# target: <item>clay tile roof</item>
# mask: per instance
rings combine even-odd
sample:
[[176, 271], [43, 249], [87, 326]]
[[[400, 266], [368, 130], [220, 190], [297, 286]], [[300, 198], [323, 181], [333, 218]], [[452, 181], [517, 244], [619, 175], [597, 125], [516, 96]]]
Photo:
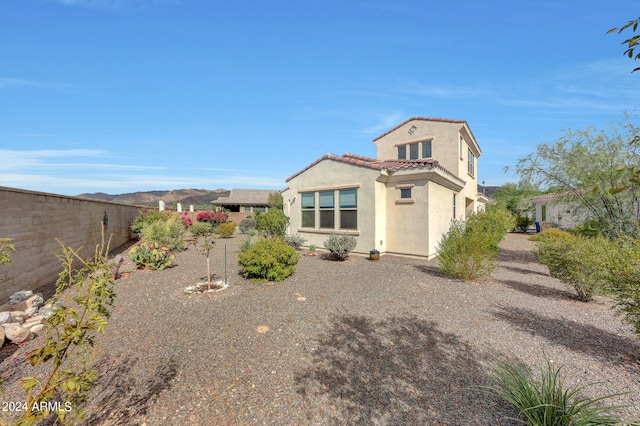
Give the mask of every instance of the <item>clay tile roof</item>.
[[298, 172], [286, 179], [287, 182], [324, 160], [332, 160], [378, 170], [387, 170], [394, 171], [404, 169], [415, 169], [427, 167], [432, 167], [440, 170], [453, 177], [457, 178], [455, 175], [440, 165], [439, 162], [431, 158], [414, 160], [377, 160], [372, 158], [346, 153], [341, 156], [329, 153], [317, 160]]

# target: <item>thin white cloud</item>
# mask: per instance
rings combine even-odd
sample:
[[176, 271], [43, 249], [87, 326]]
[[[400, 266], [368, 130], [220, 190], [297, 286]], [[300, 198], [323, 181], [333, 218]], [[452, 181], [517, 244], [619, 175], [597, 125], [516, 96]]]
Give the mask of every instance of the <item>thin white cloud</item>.
[[176, 4], [181, 3], [181, 0], [48, 0], [48, 1], [61, 4], [65, 6], [74, 7], [79, 7], [116, 10], [125, 9], [138, 8], [163, 4]]
[[395, 126], [399, 124], [406, 119], [406, 115], [400, 111], [392, 111], [394, 112], [387, 113], [377, 118], [375, 122], [369, 126], [363, 129], [364, 133], [369, 134], [378, 134], [389, 130]]
[[59, 89], [74, 89], [80, 87], [75, 85], [66, 83], [31, 80], [11, 78], [4, 77], [0, 77], [0, 89], [17, 88], [23, 88], [27, 87], [34, 88]]
[[51, 163], [47, 162], [52, 159], [65, 159], [81, 157], [102, 157], [107, 156], [107, 152], [102, 150], [82, 149], [52, 150], [12, 150], [0, 149], [0, 170], [13, 170], [45, 166]]
[[429, 85], [420, 83], [414, 80], [403, 82], [400, 92], [413, 95], [430, 97], [445, 98], [464, 98], [472, 96], [482, 96], [487, 94], [486, 89], [461, 86], [433, 85]]

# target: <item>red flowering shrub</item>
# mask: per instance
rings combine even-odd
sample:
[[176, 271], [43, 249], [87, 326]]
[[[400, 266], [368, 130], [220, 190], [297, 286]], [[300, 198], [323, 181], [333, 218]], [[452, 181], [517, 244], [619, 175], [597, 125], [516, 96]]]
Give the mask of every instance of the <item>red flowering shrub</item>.
[[188, 217], [188, 213], [187, 212], [183, 212], [180, 217], [180, 219], [183, 224], [186, 228], [190, 227], [193, 223], [191, 218]]
[[224, 210], [212, 210], [208, 209], [199, 213], [197, 216], [197, 222], [204, 222], [216, 224], [225, 223], [228, 221], [228, 216]]

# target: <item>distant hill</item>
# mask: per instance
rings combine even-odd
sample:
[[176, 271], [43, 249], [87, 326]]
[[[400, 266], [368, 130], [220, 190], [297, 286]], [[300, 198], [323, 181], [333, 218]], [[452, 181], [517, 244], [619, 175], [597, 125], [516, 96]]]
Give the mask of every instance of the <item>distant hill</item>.
[[221, 189], [212, 190], [198, 189], [181, 189], [179, 190], [155, 191], [138, 192], [114, 195], [99, 192], [91, 194], [87, 193], [81, 194], [77, 197], [101, 201], [106, 201], [127, 204], [146, 206], [158, 206], [158, 201], [162, 200], [169, 206], [176, 203], [181, 203], [186, 209], [190, 205], [199, 206], [206, 205], [210, 205], [212, 201], [220, 197], [229, 196], [231, 190]]

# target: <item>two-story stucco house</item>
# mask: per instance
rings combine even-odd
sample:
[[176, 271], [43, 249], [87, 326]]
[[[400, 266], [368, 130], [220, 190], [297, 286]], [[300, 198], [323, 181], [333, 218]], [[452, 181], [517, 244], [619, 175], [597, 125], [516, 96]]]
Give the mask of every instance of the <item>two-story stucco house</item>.
[[288, 186], [283, 192], [285, 212], [290, 218], [290, 234], [298, 233], [307, 240], [306, 244], [321, 247], [330, 233], [348, 233], [358, 237], [358, 243], [354, 252], [367, 253], [374, 248], [384, 253], [433, 258], [437, 253], [437, 244], [448, 230], [452, 219], [464, 219], [466, 215], [481, 210], [477, 189], [478, 159], [482, 151], [465, 120], [414, 117], [402, 123], [373, 140], [377, 151], [375, 159], [349, 154], [339, 155], [327, 154], [286, 180]]

